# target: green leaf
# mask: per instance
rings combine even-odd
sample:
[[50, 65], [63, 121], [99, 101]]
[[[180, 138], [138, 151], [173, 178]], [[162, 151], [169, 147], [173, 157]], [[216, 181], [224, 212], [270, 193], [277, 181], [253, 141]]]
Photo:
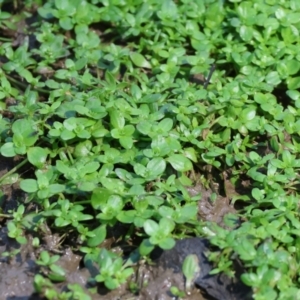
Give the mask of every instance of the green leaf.
[[113, 110], [109, 113], [110, 117], [110, 122], [113, 127], [117, 129], [120, 129], [124, 128], [125, 124], [125, 119], [120, 111], [114, 110]]
[[65, 18], [61, 18], [59, 21], [59, 23], [62, 29], [63, 28], [65, 30], [71, 30], [73, 28], [73, 24], [72, 19], [68, 17], [63, 17]]
[[173, 123], [172, 119], [168, 118], [167, 118], [163, 119], [163, 120], [159, 122], [158, 126], [162, 134], [164, 132], [169, 132], [172, 128], [173, 127]]
[[248, 121], [252, 120], [256, 115], [256, 107], [249, 107], [247, 108], [242, 110], [240, 117], [241, 121], [246, 123]]
[[191, 161], [183, 155], [179, 154], [174, 154], [167, 158], [167, 161], [171, 164], [174, 169], [181, 172], [185, 172], [193, 169], [193, 165]]
[[[291, 99], [295, 101], [299, 101], [300, 99], [300, 92], [296, 90], [289, 90], [287, 91], [286, 92], [286, 93]], [[299, 108], [298, 106], [295, 107]]]
[[260, 280], [261, 280], [256, 274], [252, 273], [248, 273], [246, 274], [242, 274], [241, 277], [242, 281], [247, 285], [249, 286], [258, 287], [260, 284]]
[[141, 121], [137, 126], [137, 130], [141, 133], [145, 135], [147, 135], [151, 132], [152, 124], [151, 122], [147, 121]]
[[290, 77], [287, 79], [288, 89], [291, 90], [296, 90], [300, 88], [300, 76], [296, 76], [298, 77]]
[[152, 68], [151, 65], [145, 58], [142, 54], [136, 52], [132, 52], [130, 55], [130, 57], [134, 64], [138, 67], [151, 69]]
[[45, 251], [45, 250], [41, 252], [40, 257], [41, 261], [46, 265], [50, 263], [50, 256], [48, 252], [49, 251]]
[[48, 188], [50, 193], [50, 194], [54, 195], [52, 194], [57, 194], [61, 193], [65, 191], [65, 186], [61, 184], [50, 184]]
[[199, 274], [200, 272], [199, 260], [197, 255], [193, 254], [189, 254], [183, 261], [182, 270], [183, 273], [186, 278], [186, 290], [190, 290], [193, 282]]
[[127, 211], [122, 211], [118, 214], [117, 218], [120, 222], [124, 223], [129, 224], [133, 222], [136, 215], [136, 211], [134, 210], [129, 210]]
[[28, 193], [33, 193], [37, 191], [38, 189], [38, 184], [36, 180], [32, 179], [25, 179], [20, 182], [20, 188], [24, 191]]
[[[57, 274], [53, 272], [48, 272], [50, 273], [46, 276], [50, 277], [48, 278], [54, 282], [61, 282], [66, 280], [65, 276], [61, 276], [60, 274]], [[52, 289], [51, 291], [53, 291]], [[56, 295], [55, 296], [56, 298]]]
[[224, 10], [223, 6], [220, 2], [216, 2], [214, 3], [210, 3], [210, 4], [206, 9], [205, 17], [206, 17], [205, 21], [205, 25], [209, 28], [213, 30], [217, 30], [224, 18]]
[[184, 151], [184, 156], [191, 160], [192, 161], [196, 163], [198, 161], [197, 156], [197, 154], [194, 148], [188, 147], [190, 148], [185, 148]]
[[103, 205], [107, 203], [109, 198], [113, 195], [113, 191], [107, 189], [107, 188], [100, 187], [95, 189], [94, 190], [92, 195], [91, 204], [94, 209], [101, 209], [102, 205]]
[[120, 285], [119, 281], [117, 279], [113, 278], [109, 278], [111, 277], [107, 278], [106, 279], [104, 282], [104, 283], [106, 287], [107, 288], [111, 290], [117, 289]]
[[92, 146], [92, 142], [90, 140], [86, 140], [86, 141], [77, 144], [74, 151], [74, 156], [77, 157], [85, 157], [89, 155], [93, 145]]
[[172, 19], [177, 17], [178, 12], [177, 5], [173, 2], [175, 1], [170, 0], [166, 0], [162, 2], [162, 4], [161, 8], [158, 12], [158, 16], [162, 19]]
[[159, 232], [164, 235], [166, 236], [170, 234], [174, 229], [175, 228], [175, 224], [171, 219], [167, 218], [162, 218], [159, 222]]
[[251, 191], [253, 198], [254, 198], [258, 201], [262, 201], [264, 199], [264, 195], [262, 191], [259, 189], [257, 188], [252, 189], [252, 193]]
[[43, 168], [45, 164], [47, 157], [48, 153], [49, 153], [48, 149], [39, 147], [32, 147], [27, 150], [27, 156], [30, 163], [38, 168]]
[[119, 139], [121, 146], [125, 148], [126, 149], [131, 149], [133, 146], [133, 138], [130, 136], [126, 137], [122, 137]]
[[154, 245], [150, 243], [149, 239], [144, 239], [140, 245], [139, 248], [139, 253], [143, 256], [145, 256], [151, 253], [151, 252], [154, 248], [155, 247]]
[[105, 240], [106, 236], [106, 225], [100, 225], [100, 226], [96, 228], [92, 231], [91, 230], [91, 234], [93, 234], [93, 236], [88, 238], [87, 243], [89, 247], [96, 247], [98, 246]]
[[24, 245], [28, 243], [27, 239], [25, 239], [27, 238], [23, 236], [20, 236], [16, 237], [16, 240], [19, 244]]
[[27, 82], [31, 83], [33, 81], [33, 77], [31, 73], [31, 71], [30, 73], [27, 69], [20, 67], [16, 69], [16, 70], [22, 78], [23, 77]]
[[151, 175], [149, 176], [153, 177], [152, 176], [156, 177], [160, 176], [164, 172], [166, 167], [166, 163], [164, 159], [160, 157], [156, 158], [151, 159], [147, 165], [147, 169], [149, 170]]
[[96, 171], [97, 171], [100, 166], [100, 164], [99, 163], [95, 161], [90, 161], [92, 162], [88, 162], [84, 167], [79, 169], [83, 174], [83, 175], [95, 172]]
[[100, 179], [101, 184], [106, 188], [116, 194], [118, 193], [122, 193], [122, 192], [124, 189], [124, 184], [121, 180], [114, 178], [106, 178], [104, 177]]
[[242, 25], [239, 32], [241, 37], [244, 41], [250, 41], [253, 37], [253, 31], [252, 27], [247, 26], [243, 25]]
[[65, 276], [66, 274], [65, 270], [61, 267], [57, 265], [53, 264], [51, 265], [50, 266], [50, 270], [56, 274], [54, 275]]
[[154, 221], [150, 219], [151, 220], [146, 220], [144, 223], [144, 229], [146, 233], [150, 236], [158, 232], [159, 228], [159, 225]]
[[15, 150], [14, 145], [12, 142], [8, 142], [4, 144], [3, 144], [1, 148], [1, 155], [3, 155], [5, 157], [14, 157], [16, 154]]
[[286, 61], [287, 73], [289, 75], [294, 75], [298, 73], [300, 69], [300, 62], [297, 60], [294, 59]]
[[175, 243], [176, 243], [174, 239], [170, 237], [168, 237], [159, 242], [158, 246], [163, 249], [166, 250], [172, 249], [175, 245]]
[[12, 126], [12, 130], [14, 134], [14, 135], [22, 137], [24, 145], [27, 146], [31, 146], [37, 141], [38, 137], [35, 130], [36, 126], [34, 122], [24, 119], [19, 119], [14, 122]]
[[266, 77], [266, 82], [271, 85], [276, 86], [280, 84], [281, 80], [278, 73], [275, 71], [268, 73], [268, 75]]
[[90, 192], [94, 190], [97, 186], [97, 184], [93, 182], [81, 182], [79, 183], [78, 184], [78, 189], [82, 191]]

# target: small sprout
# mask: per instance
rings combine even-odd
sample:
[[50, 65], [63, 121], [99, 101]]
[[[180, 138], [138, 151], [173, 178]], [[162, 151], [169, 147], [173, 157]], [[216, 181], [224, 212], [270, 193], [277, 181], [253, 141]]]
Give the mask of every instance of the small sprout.
[[191, 293], [192, 286], [195, 280], [199, 275], [201, 270], [200, 269], [198, 256], [194, 254], [189, 254], [185, 259], [183, 263], [182, 270], [186, 280], [185, 288], [188, 295], [192, 294]]
[[[84, 289], [78, 284], [68, 284], [68, 288], [72, 293], [72, 299], [90, 300], [91, 300], [91, 297], [85, 293]], [[70, 299], [69, 297], [68, 299]]]
[[17, 242], [21, 244], [25, 244], [27, 243], [27, 239], [23, 236], [23, 230], [19, 227], [18, 223], [17, 226], [14, 221], [9, 221], [7, 225], [8, 231], [8, 235], [11, 239], [12, 238], [16, 239]]
[[126, 264], [123, 264], [123, 259], [117, 256], [113, 253], [106, 250], [107, 249], [102, 249], [97, 262], [100, 268], [100, 273], [94, 278], [98, 282], [103, 282], [108, 289], [112, 290], [117, 288], [121, 285], [125, 283], [128, 279], [134, 272], [133, 268], [126, 268]]
[[34, 237], [36, 238], [33, 238], [32, 242], [32, 246], [35, 248], [38, 248], [40, 244], [40, 241], [38, 237]]
[[55, 263], [60, 259], [59, 255], [56, 255], [50, 256], [48, 252], [43, 250], [40, 254], [40, 259], [36, 260], [36, 264], [40, 266], [44, 274], [48, 276], [52, 281], [58, 281], [56, 282], [64, 281], [65, 279], [65, 273], [64, 269], [56, 264]]
[[5, 257], [12, 258], [18, 254], [19, 252], [20, 254], [21, 249], [15, 249], [11, 251], [6, 251], [1, 254], [2, 257]]
[[217, 194], [216, 193], [212, 193], [210, 199], [211, 202], [214, 203], [215, 203], [215, 202], [217, 199]]

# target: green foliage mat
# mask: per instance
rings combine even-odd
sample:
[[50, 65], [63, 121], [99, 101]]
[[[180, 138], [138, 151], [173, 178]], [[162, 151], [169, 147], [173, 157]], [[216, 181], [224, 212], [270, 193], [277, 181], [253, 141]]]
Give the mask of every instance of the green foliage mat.
[[[157, 245], [164, 249], [173, 248], [176, 239], [186, 236], [206, 236], [220, 249], [209, 256], [217, 263], [213, 273], [222, 271], [232, 275], [232, 261], [239, 257], [246, 270], [242, 277], [243, 282], [252, 287], [255, 299], [300, 299], [299, 281], [300, 225], [299, 217], [300, 89], [300, 0], [223, 1], [219, 0], [178, 1], [138, 0], [1, 1], [0, 23], [1, 31], [0, 110], [0, 152], [3, 157], [19, 158], [20, 164], [0, 178], [1, 185], [18, 183], [28, 196], [14, 212], [3, 212], [2, 217], [8, 219], [9, 236], [21, 243], [27, 243], [25, 233], [34, 234], [33, 245], [37, 247], [46, 223], [67, 242], [78, 241], [72, 246], [85, 255], [86, 267], [92, 262], [100, 268], [94, 281], [104, 283], [107, 288], [115, 289], [128, 280], [139, 257], [146, 257]], [[226, 229], [198, 219], [198, 196], [191, 197], [185, 187], [195, 185], [199, 179], [204, 186], [219, 182], [220, 191], [240, 207], [238, 215], [225, 219]], [[41, 273], [35, 277], [35, 289], [42, 294], [48, 289], [47, 299], [58, 297], [49, 280], [63, 281], [65, 274], [55, 263], [60, 257], [46, 252], [40, 252]], [[121, 225], [124, 230], [120, 239], [125, 254], [130, 256], [128, 261], [101, 246], [115, 227]], [[80, 291], [73, 287], [64, 299]], [[228, 185], [234, 192], [227, 193]]]

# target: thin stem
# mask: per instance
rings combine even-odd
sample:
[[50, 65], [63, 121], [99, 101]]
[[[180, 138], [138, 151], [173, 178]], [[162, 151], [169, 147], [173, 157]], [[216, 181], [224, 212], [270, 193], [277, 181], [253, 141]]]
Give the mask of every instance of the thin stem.
[[91, 200], [83, 200], [81, 201], [76, 201], [76, 204], [81, 204], [79, 205], [84, 204], [90, 204], [91, 202]]
[[[7, 74], [5, 74], [5, 75], [9, 81], [13, 83], [21, 88], [26, 89], [28, 85], [28, 84], [23, 83], [15, 79]], [[42, 93], [49, 94], [50, 92], [48, 90], [40, 88], [34, 87], [33, 86], [34, 90], [35, 90]]]
[[69, 160], [70, 160], [73, 165], [74, 163], [74, 161], [72, 156], [69, 150], [67, 145], [65, 144], [67, 143], [64, 143], [65, 149], [69, 158]]
[[96, 69], [97, 77], [98, 80], [101, 80], [101, 76], [100, 71], [97, 67]]
[[62, 193], [57, 194], [59, 195], [59, 198], [64, 200], [65, 198], [64, 194]]
[[12, 39], [10, 38], [0, 37], [0, 41], [7, 42], [12, 42]]
[[12, 215], [4, 214], [0, 214], [0, 218], [13, 218], [13, 216]]
[[210, 71], [206, 80], [205, 81], [204, 85], [204, 89], [207, 89], [207, 87], [210, 82], [210, 80], [212, 76], [214, 71], [215, 71], [216, 67], [216, 65], [214, 64], [212, 64]]
[[29, 161], [28, 160], [27, 158], [25, 159], [16, 166], [6, 173], [0, 178], [0, 183], [6, 178], [15, 172]]

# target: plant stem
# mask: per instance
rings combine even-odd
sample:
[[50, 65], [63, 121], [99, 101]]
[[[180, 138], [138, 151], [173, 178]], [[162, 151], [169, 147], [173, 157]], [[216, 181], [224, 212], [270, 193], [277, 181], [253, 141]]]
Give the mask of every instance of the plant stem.
[[12, 215], [4, 214], [0, 214], [0, 218], [12, 218], [13, 216]]
[[70, 152], [66, 143], [64, 143], [65, 149], [69, 158], [69, 160], [70, 160], [73, 165], [74, 163], [74, 161], [72, 156]]
[[0, 183], [6, 178], [15, 172], [29, 161], [28, 160], [27, 158], [25, 159], [16, 166], [6, 173], [0, 178]]
[[10, 38], [0, 37], [0, 41], [7, 42], [12, 42], [12, 39]]
[[[21, 88], [26, 89], [28, 85], [29, 85], [31, 84], [26, 84], [19, 81], [15, 79], [7, 74], [5, 74], [5, 75], [9, 81], [13, 83]], [[32, 88], [37, 91], [45, 94], [49, 94], [50, 93], [49, 90], [44, 89], [35, 87]]]
[[83, 200], [81, 201], [76, 201], [76, 204], [81, 204], [79, 205], [84, 204], [90, 204], [91, 202], [91, 200]]

